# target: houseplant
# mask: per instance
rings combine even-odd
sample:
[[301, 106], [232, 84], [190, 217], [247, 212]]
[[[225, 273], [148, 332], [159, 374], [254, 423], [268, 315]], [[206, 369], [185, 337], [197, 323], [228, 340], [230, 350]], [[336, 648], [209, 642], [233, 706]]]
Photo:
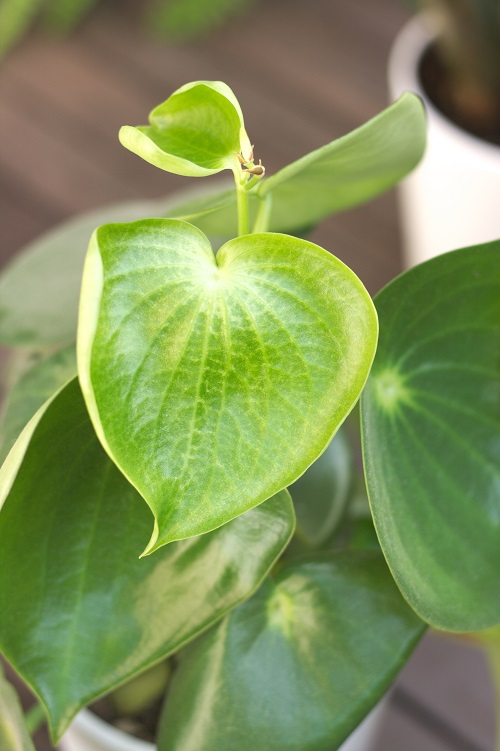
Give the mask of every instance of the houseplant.
[[[80, 248], [74, 244], [82, 225], [61, 230], [14, 266], [1, 283], [0, 335], [12, 345], [24, 345], [39, 362], [32, 370], [20, 356], [7, 409], [8, 445], [18, 433], [20, 405], [41, 406], [14, 444], [1, 471], [0, 644], [5, 655], [36, 692], [57, 739], [80, 708], [174, 654], [158, 737], [159, 749], [326, 749], [337, 748], [385, 691], [428, 623], [442, 629], [471, 632], [497, 624], [498, 470], [490, 463], [498, 453], [496, 409], [499, 397], [496, 361], [500, 276], [497, 244], [455, 252], [402, 275], [377, 297], [381, 341], [374, 363], [378, 316], [362, 284], [344, 265], [314, 244], [276, 230], [300, 234], [328, 214], [367, 199], [393, 184], [418, 162], [425, 142], [421, 103], [409, 94], [358, 130], [266, 178], [247, 137], [239, 104], [224, 83], [197, 82], [183, 87], [152, 112], [149, 126], [121, 130], [124, 145], [165, 170], [201, 177], [227, 168], [234, 173], [237, 191], [218, 191], [152, 212], [170, 217], [104, 225], [94, 233], [84, 266], [78, 338], [79, 382], [74, 378], [73, 307], [60, 312], [56, 293], [25, 294], [42, 285], [41, 266], [51, 281], [62, 260], [80, 266]], [[304, 485], [291, 487], [297, 501], [298, 532], [288, 548], [296, 520], [286, 487], [297, 481], [312, 487], [319, 464], [297, 479], [326, 448], [358, 398], [371, 368], [362, 406], [367, 484], [381, 545], [406, 604], [375, 545], [361, 542], [354, 505], [343, 515], [347, 491], [303, 498]], [[337, 456], [336, 475], [347, 452], [340, 433], [330, 448]], [[224, 240], [216, 259], [204, 231]], [[65, 272], [63, 286], [78, 285]]]
[[392, 98], [404, 91], [414, 91], [425, 101], [429, 120], [427, 152], [420, 166], [400, 188], [404, 241], [408, 263], [418, 263], [440, 252], [450, 250], [460, 245], [490, 241], [500, 236], [500, 221], [496, 198], [500, 187], [500, 16], [496, 0], [481, 0], [456, 3], [445, 0], [421, 0], [416, 4], [423, 13], [410, 21], [399, 34], [392, 49], [389, 64], [389, 85]]

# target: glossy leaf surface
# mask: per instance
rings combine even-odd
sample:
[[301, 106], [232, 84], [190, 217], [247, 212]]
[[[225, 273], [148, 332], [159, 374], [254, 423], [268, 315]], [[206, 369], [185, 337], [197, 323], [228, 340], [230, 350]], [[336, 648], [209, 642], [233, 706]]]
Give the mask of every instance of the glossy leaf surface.
[[[405, 94], [401, 99], [357, 129], [292, 163], [274, 175], [265, 178], [249, 195], [251, 216], [254, 216], [262, 199], [271, 199], [269, 230], [279, 232], [296, 232], [312, 227], [331, 214], [351, 208], [371, 199], [392, 187], [416, 165], [422, 156], [425, 147], [426, 133], [425, 113], [420, 100], [412, 94]], [[236, 227], [235, 195], [223, 190], [217, 195], [213, 195], [192, 203], [172, 207], [169, 216], [184, 218], [194, 223], [209, 235], [227, 236]]]
[[148, 126], [123, 126], [120, 130], [120, 142], [128, 149], [159, 168], [180, 175], [199, 177], [214, 174], [226, 168], [240, 172], [240, 167], [236, 154], [242, 152], [247, 160], [251, 158], [251, 146], [244, 128], [243, 116], [237, 100], [230, 88], [222, 82], [200, 81], [184, 85], [150, 113]]
[[0, 571], [0, 649], [46, 705], [54, 736], [58, 738], [80, 707], [171, 653], [249, 596], [255, 590], [288, 541], [293, 529], [293, 509], [286, 491], [211, 534], [171, 545], [144, 560], [138, 557], [151, 528], [151, 514], [138, 495], [105, 454], [94, 433], [76, 379], [41, 410], [20, 439], [0, 473], [0, 485], [6, 498], [0, 513], [0, 548], [3, 556]]
[[25, 724], [24, 717], [19, 699], [15, 690], [11, 684], [7, 681], [3, 674], [2, 666], [0, 664], [0, 749], [3, 751], [36, 751]]
[[262, 749], [268, 751], [330, 751], [338, 746], [383, 694], [422, 634], [424, 625], [403, 601], [380, 553], [319, 555], [287, 566], [260, 588], [256, 595], [234, 611], [213, 629], [194, 642], [180, 656], [180, 662], [171, 684], [162, 719], [158, 744], [159, 751], [251, 751]]
[[0, 342], [7, 345], [41, 347], [56, 344], [69, 343], [75, 340], [80, 286], [85, 255], [92, 232], [102, 223], [113, 221], [129, 221], [153, 215], [162, 216], [166, 202], [125, 202], [88, 213], [66, 222], [43, 235], [25, 248], [23, 252], [0, 275]]
[[362, 400], [365, 466], [373, 515], [382, 548], [402, 592], [421, 617], [435, 627], [455, 631], [478, 630], [500, 622], [500, 333], [500, 242], [445, 254], [405, 273], [375, 298], [381, 322], [381, 339], [373, 369]]
[[66, 348], [40, 360], [25, 372], [7, 395], [4, 406], [0, 423], [0, 461], [4, 460], [25, 426], [35, 413], [59, 388], [76, 375], [76, 353], [74, 345]]
[[347, 439], [343, 432], [339, 431], [325, 451], [289, 489], [295, 508], [297, 519], [297, 535], [301, 541], [311, 548], [319, 547], [327, 541], [334, 531], [346, 506], [351, 488], [353, 471], [352, 459]]
[[312, 243], [281, 235], [250, 235], [227, 242], [214, 257], [208, 238], [191, 225], [166, 219], [100, 227], [91, 244], [84, 275], [78, 349], [80, 377], [92, 420], [106, 450], [151, 506], [157, 523], [147, 552], [169, 542], [209, 531], [253, 507], [294, 481], [322, 452], [354, 404], [364, 384], [376, 347], [377, 323], [372, 302], [357, 277], [339, 261]]

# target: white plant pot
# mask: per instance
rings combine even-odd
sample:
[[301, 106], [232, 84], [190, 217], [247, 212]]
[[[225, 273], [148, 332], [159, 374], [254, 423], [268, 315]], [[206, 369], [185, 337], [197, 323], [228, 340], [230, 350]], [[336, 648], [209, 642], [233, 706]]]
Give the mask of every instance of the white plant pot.
[[500, 147], [490, 144], [463, 131], [442, 115], [428, 99], [422, 88], [418, 73], [422, 54], [430, 42], [429, 32], [418, 17], [411, 20], [399, 34], [392, 49], [389, 62], [389, 86], [393, 100], [406, 91], [415, 92], [424, 100], [428, 114], [428, 145], [426, 153], [420, 165], [400, 186], [399, 193], [401, 207], [403, 239], [407, 265], [413, 265], [443, 252], [500, 238]]
[[[156, 751], [156, 747], [152, 744], [133, 737], [113, 727], [88, 710], [83, 710], [75, 718], [73, 722], [60, 741], [58, 747], [62, 751]], [[375, 751], [373, 742], [385, 707], [384, 699], [364, 720], [341, 747], [337, 751]]]

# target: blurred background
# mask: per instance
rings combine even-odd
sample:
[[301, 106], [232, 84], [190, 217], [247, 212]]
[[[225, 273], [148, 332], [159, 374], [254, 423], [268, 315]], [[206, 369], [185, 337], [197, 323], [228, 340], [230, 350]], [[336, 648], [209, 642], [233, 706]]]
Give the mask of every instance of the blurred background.
[[[158, 171], [121, 147], [116, 136], [120, 125], [145, 123], [148, 111], [186, 81], [220, 78], [230, 85], [242, 105], [248, 133], [269, 173], [361, 124], [387, 106], [386, 63], [392, 40], [411, 13], [402, 0], [223, 0], [185, 2], [184, 15], [165, 0], [65, 0], [52, 15], [35, 15], [37, 2], [0, 0], [0, 45], [4, 50], [0, 65], [0, 191], [1, 265], [5, 265], [24, 245], [60, 221], [86, 210], [125, 199], [159, 197], [192, 185], [194, 181]], [[376, 751], [493, 751], [494, 719], [489, 681], [482, 659], [473, 649], [442, 637], [426, 637], [401, 676], [392, 695]], [[392, 191], [374, 202], [323, 222], [311, 238], [338, 256], [358, 274], [373, 294], [402, 269], [396, 198]], [[41, 751], [52, 748], [42, 732], [36, 740]], [[207, 27], [198, 29], [200, 16]]]

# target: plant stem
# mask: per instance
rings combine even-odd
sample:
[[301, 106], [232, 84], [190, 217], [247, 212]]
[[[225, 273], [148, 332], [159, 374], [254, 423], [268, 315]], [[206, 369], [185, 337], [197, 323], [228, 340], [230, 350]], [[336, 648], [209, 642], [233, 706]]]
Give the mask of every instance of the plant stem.
[[37, 702], [26, 712], [25, 717], [25, 724], [31, 736], [42, 726], [46, 719], [45, 713], [41, 705]]
[[269, 222], [271, 210], [271, 193], [263, 198], [259, 198], [259, 206], [254, 224], [252, 229], [252, 233], [260, 233], [268, 231]]
[[240, 185], [236, 182], [237, 205], [238, 219], [238, 236], [249, 234], [249, 207], [248, 192]]

